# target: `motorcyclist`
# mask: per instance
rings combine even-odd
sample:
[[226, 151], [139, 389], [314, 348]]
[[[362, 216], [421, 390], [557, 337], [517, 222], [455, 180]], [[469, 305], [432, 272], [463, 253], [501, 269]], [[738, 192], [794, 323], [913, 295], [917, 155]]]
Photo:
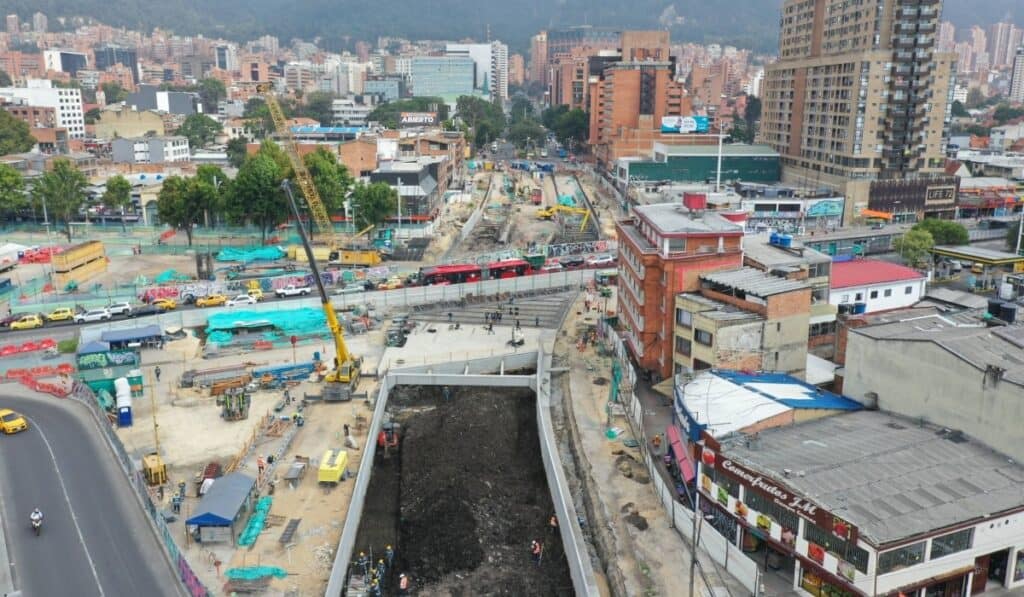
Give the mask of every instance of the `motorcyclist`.
[[30, 519], [32, 523], [33, 527], [37, 528], [41, 527], [41, 524], [43, 520], [43, 514], [37, 506], [30, 515]]

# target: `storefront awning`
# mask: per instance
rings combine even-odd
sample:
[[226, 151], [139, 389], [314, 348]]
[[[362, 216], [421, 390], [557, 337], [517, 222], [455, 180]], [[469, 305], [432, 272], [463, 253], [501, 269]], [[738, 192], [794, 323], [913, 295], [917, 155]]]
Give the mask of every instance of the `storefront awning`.
[[669, 445], [676, 460], [679, 470], [684, 482], [690, 482], [695, 476], [695, 471], [693, 466], [689, 459], [682, 441], [681, 435], [678, 429], [675, 425], [670, 425], [666, 427], [666, 436]]
[[887, 221], [891, 221], [893, 217], [891, 213], [868, 209], [864, 209], [860, 211], [860, 216], [864, 218], [875, 218], [882, 219]]

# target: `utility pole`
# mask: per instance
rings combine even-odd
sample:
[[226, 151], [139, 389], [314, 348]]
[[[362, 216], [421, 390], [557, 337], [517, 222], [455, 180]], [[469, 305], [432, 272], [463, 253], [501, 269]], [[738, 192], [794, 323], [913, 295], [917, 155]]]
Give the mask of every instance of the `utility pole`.
[[401, 192], [402, 180], [400, 176], [397, 180], [396, 193], [397, 191], [397, 216], [398, 222], [396, 234], [400, 233], [402, 224], [402, 196]]
[[1024, 209], [1022, 209], [1018, 229], [1016, 247], [1015, 252], [1017, 255], [1021, 255], [1022, 239], [1024, 236]]

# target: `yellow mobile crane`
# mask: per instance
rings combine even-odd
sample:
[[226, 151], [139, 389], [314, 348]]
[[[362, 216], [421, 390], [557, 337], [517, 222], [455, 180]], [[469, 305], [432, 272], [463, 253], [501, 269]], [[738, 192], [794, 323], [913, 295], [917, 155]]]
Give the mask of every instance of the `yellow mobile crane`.
[[[311, 215], [320, 234], [329, 244], [328, 261], [336, 264], [353, 266], [372, 267], [380, 264], [382, 260], [380, 252], [373, 248], [367, 249], [344, 247], [335, 234], [332, 222], [312, 178], [299, 153], [296, 142], [288, 125], [283, 111], [269, 84], [262, 84], [257, 87], [265, 101], [276, 131], [283, 141], [282, 145], [292, 165], [296, 182], [309, 207]], [[298, 215], [295, 222], [300, 223]]]
[[583, 216], [579, 231], [582, 232], [586, 230], [587, 223], [589, 222], [590, 213], [589, 209], [580, 207], [572, 207], [561, 205], [554, 205], [547, 208], [541, 209], [536, 212], [536, 218], [545, 220], [553, 218], [558, 213], [581, 215]]
[[[350, 389], [354, 389], [360, 374], [361, 360], [349, 352], [339, 321], [327, 294], [320, 276], [313, 250], [304, 227], [301, 223], [297, 204], [288, 179], [281, 183], [288, 199], [315, 283], [320, 296], [328, 327], [335, 344], [336, 352], [334, 369], [325, 376], [326, 381], [347, 384]], [[334, 241], [333, 227], [310, 174], [299, 154], [297, 147], [285, 120], [283, 112], [268, 86], [260, 88], [278, 132], [283, 135], [285, 142], [284, 146], [292, 164], [296, 180], [310, 208], [311, 213], [321, 234]], [[333, 241], [331, 246], [338, 246]]]

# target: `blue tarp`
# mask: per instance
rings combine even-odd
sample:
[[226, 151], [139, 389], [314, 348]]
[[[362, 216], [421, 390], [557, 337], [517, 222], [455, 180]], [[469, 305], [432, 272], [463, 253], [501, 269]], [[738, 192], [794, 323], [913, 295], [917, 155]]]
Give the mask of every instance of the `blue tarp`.
[[106, 352], [110, 350], [110, 346], [108, 342], [98, 341], [90, 341], [78, 347], [77, 354], [80, 355]]
[[155, 325], [148, 325], [143, 327], [124, 329], [103, 331], [100, 338], [103, 342], [113, 343], [114, 342], [129, 342], [149, 339], [162, 336], [162, 332], [159, 326]]
[[[755, 392], [791, 408], [802, 409], [859, 410], [864, 407], [859, 403], [849, 398], [829, 392], [784, 373], [746, 373], [730, 370], [713, 370], [714, 374], [746, 389]], [[774, 394], [770, 389], [764, 386], [768, 384], [786, 388], [785, 395]]]
[[254, 488], [256, 481], [253, 477], [240, 473], [231, 473], [215, 480], [211, 487], [201, 500], [196, 509], [197, 514], [185, 521], [187, 525], [202, 526], [229, 526], [233, 523], [241, 508], [245, 504]]

